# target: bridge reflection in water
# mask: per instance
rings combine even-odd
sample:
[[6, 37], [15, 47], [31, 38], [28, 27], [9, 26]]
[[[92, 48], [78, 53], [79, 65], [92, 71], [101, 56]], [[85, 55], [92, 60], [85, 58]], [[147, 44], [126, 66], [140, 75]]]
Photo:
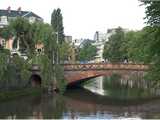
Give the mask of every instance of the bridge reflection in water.
[[124, 91], [128, 91], [128, 89], [130, 89], [135, 88], [136, 90], [141, 89], [144, 91], [149, 91], [147, 92], [154, 95], [156, 94], [154, 90], [151, 90], [151, 81], [144, 80], [144, 78], [145, 72], [140, 72], [136, 71], [138, 72], [133, 72], [121, 75], [119, 74], [114, 74], [110, 76], [101, 76], [94, 78], [93, 78], [89, 81], [84, 84], [84, 88], [85, 88], [93, 92], [98, 94], [107, 96], [109, 94], [108, 92], [109, 88], [113, 89], [118, 91], [120, 89], [124, 89]]
[[89, 90], [93, 92], [93, 93], [97, 93], [101, 95], [105, 95], [105, 92], [103, 86], [103, 77], [105, 76], [101, 76], [99, 77], [93, 78], [92, 82], [91, 80], [89, 84], [84, 85], [84, 88]]
[[[116, 91], [108, 91], [106, 92], [105, 88], [109, 83], [109, 79], [102, 81], [107, 78], [103, 77], [99, 77], [90, 81], [96, 81], [91, 83], [94, 91], [90, 92], [90, 91], [82, 88], [72, 89], [67, 90], [64, 96], [57, 94], [52, 95], [44, 94], [40, 96], [31, 96], [19, 98], [15, 100], [10, 101], [2, 103], [0, 103], [0, 118], [7, 118], [20, 119], [25, 118], [36, 119], [47, 119], [45, 118], [52, 119], [103, 119], [132, 118], [139, 119], [143, 118], [148, 119], [160, 118], [159, 112], [160, 110], [160, 100], [156, 98], [157, 99], [147, 98], [145, 97], [152, 97], [152, 91], [150, 94], [145, 88], [141, 95], [139, 91], [133, 89], [134, 94], [129, 94], [133, 91], [126, 90], [127, 94], [124, 94], [123, 90], [123, 95]], [[144, 75], [142, 71], [136, 71], [129, 74], [125, 74], [117, 80], [117, 76], [115, 81], [111, 79], [117, 84], [117, 81], [123, 85], [127, 85], [132, 88], [134, 86], [141, 88], [141, 85], [147, 85], [142, 78], [139, 79], [135, 76]], [[116, 97], [120, 97], [120, 99], [115, 98], [108, 95], [115, 95]], [[122, 99], [122, 97], [130, 97], [131, 95], [131, 99]], [[137, 96], [133, 100], [133, 95]], [[108, 81], [106, 85], [104, 81]], [[90, 87], [89, 85], [85, 88]], [[115, 89], [119, 90], [118, 87]], [[131, 78], [128, 77], [131, 76]]]
[[67, 119], [100, 119], [121, 118], [160, 118], [159, 112], [160, 110], [160, 101], [158, 100], [151, 101], [149, 100], [131, 100], [127, 101], [111, 99], [107, 97], [101, 96], [84, 89], [76, 89], [72, 90], [68, 90], [65, 94], [64, 96], [58, 95], [59, 94], [52, 95], [48, 95], [44, 94], [40, 96], [31, 97], [25, 97], [3, 103], [0, 104], [0, 118], [11, 118], [20, 119], [24, 118], [26, 119], [28, 118], [33, 119], [37, 118], [45, 119], [43, 118]]
[[82, 90], [78, 90], [73, 92], [71, 93], [73, 94], [69, 93], [67, 94], [67, 98], [66, 102], [68, 107], [74, 116], [78, 118], [82, 116], [82, 118], [93, 116], [93, 118], [100, 118], [104, 119], [115, 118], [149, 118], [160, 117], [158, 113], [158, 108], [160, 111], [160, 108], [157, 107], [160, 106], [160, 102], [159, 100], [152, 102], [154, 101], [138, 100], [133, 100], [127, 101], [111, 99], [107, 97], [99, 96], [101, 95], [94, 94], [86, 90], [81, 93], [81, 96], [78, 96], [77, 93]]

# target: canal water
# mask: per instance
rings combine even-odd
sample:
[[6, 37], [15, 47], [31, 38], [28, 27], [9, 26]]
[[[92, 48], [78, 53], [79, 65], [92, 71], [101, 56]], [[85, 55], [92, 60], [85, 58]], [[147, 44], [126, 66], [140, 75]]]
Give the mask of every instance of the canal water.
[[[158, 95], [152, 90], [148, 90], [146, 87], [142, 88], [140, 87], [143, 82], [137, 83], [126, 77], [125, 78], [114, 75], [110, 77], [100, 77], [92, 79], [85, 83], [82, 87], [74, 89], [68, 89], [64, 95], [62, 96], [58, 94], [42, 94], [38, 96], [32, 96], [22, 97], [6, 102], [0, 103], [0, 118], [5, 119], [3, 118], [12, 119], [29, 119], [27, 118], [34, 119], [38, 118], [42, 119], [46, 118], [55, 119], [116, 119], [126, 119], [130, 118], [137, 119], [153, 119], [160, 118], [160, 99], [156, 97]], [[146, 86], [149, 84], [145, 82]]]

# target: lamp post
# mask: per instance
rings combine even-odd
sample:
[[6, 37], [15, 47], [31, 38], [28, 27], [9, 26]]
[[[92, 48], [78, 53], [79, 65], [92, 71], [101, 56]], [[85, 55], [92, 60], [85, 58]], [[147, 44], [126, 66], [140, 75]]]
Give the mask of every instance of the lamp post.
[[[56, 34], [56, 38], [57, 48], [55, 49], [57, 49], [56, 53], [57, 51], [57, 55], [56, 58], [57, 56], [56, 61], [53, 62], [57, 64], [58, 64], [59, 59], [58, 56], [59, 55], [58, 50], [58, 42], [59, 44], [58, 40], [59, 38], [58, 37], [59, 33], [57, 32], [53, 32], [53, 34]], [[54, 58], [54, 60], [55, 60], [55, 59]]]
[[58, 38], [59, 40], [58, 36], [58, 32], [55, 32], [56, 36], [57, 49], [57, 59], [56, 57], [57, 61], [57, 65], [59, 62], [59, 57], [58, 54], [59, 56], [59, 52], [58, 45], [59, 43]]
[[[53, 86], [51, 85], [51, 88], [52, 90], [55, 90], [57, 86], [57, 81], [56, 81], [56, 74], [55, 74], [55, 71], [56, 71], [56, 64], [58, 64], [58, 60], [60, 60], [58, 59], [58, 40], [59, 38], [58, 38], [58, 32], [52, 32], [52, 34], [56, 34], [56, 43], [57, 43], [57, 46], [56, 49], [57, 51], [56, 51], [57, 56], [55, 56], [54, 52], [53, 52], [53, 43], [51, 43], [52, 44], [51, 46], [51, 54], [52, 54], [52, 67], [54, 72], [53, 73]], [[54, 64], [54, 67], [53, 64]], [[55, 57], [57, 57], [55, 58]], [[53, 88], [52, 88], [53, 87]]]

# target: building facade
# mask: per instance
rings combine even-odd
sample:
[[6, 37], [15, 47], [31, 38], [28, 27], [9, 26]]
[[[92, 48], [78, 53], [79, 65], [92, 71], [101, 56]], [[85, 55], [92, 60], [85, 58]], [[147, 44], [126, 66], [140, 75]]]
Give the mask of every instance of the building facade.
[[107, 33], [103, 33], [98, 31], [96, 31], [94, 37], [94, 41], [96, 41], [92, 44], [96, 46], [97, 50], [97, 54], [95, 58], [95, 62], [100, 62], [104, 61], [103, 56], [103, 51], [105, 42], [108, 40], [107, 35]]
[[2, 28], [10, 24], [9, 23], [9, 22], [16, 19], [17, 17], [21, 17], [26, 19], [29, 20], [30, 24], [31, 23], [39, 21], [43, 22], [43, 19], [41, 17], [30, 11], [22, 11], [20, 6], [17, 10], [11, 10], [11, 7], [8, 7], [7, 10], [4, 10], [0, 9], [0, 28]]
[[80, 45], [85, 39], [81, 39], [83, 38], [79, 39], [76, 39], [72, 40], [72, 43], [77, 49]]
[[64, 40], [65, 38], [65, 42], [72, 44], [72, 36], [65, 36]]
[[103, 53], [105, 42], [108, 41], [110, 36], [116, 33], [116, 28], [111, 28], [113, 29], [108, 29], [106, 33], [104, 33], [97, 31], [95, 32], [94, 39], [95, 42], [92, 44], [96, 46], [97, 50], [97, 54], [95, 58], [95, 62], [103, 62], [104, 61], [103, 57]]
[[[0, 29], [2, 29], [7, 26], [9, 25], [10, 21], [12, 21], [16, 19], [17, 17], [21, 17], [28, 20], [30, 23], [39, 22], [43, 22], [43, 19], [41, 17], [30, 11], [22, 11], [20, 6], [17, 10], [11, 10], [11, 7], [9, 7], [5, 10], [0, 9]], [[0, 46], [4, 46], [3, 47], [10, 50], [12, 52], [10, 53], [17, 51], [15, 50], [19, 50], [19, 40], [17, 43], [17, 47], [18, 48], [14, 49], [13, 48], [14, 37], [13, 37], [8, 40], [4, 40], [0, 35]]]

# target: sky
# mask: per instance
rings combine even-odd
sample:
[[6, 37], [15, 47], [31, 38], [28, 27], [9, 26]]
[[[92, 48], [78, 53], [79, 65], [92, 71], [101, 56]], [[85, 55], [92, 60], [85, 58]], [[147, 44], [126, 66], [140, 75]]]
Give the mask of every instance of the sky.
[[10, 6], [12, 10], [17, 10], [19, 6], [24, 11], [31, 11], [35, 13], [44, 19], [44, 23], [45, 22], [50, 24], [51, 19], [51, 15], [54, 9], [60, 8], [62, 12], [63, 18], [64, 27], [64, 31], [66, 35], [70, 35], [74, 38], [72, 39], [86, 38], [93, 39], [94, 33], [97, 31], [105, 32], [110, 28], [115, 28], [119, 26], [120, 26], [127, 29], [133, 30], [137, 30], [141, 29], [145, 26], [144, 22], [145, 12], [144, 6], [139, 6], [141, 3], [137, 0], [0, 0], [0, 9], [7, 9], [9, 5]]

